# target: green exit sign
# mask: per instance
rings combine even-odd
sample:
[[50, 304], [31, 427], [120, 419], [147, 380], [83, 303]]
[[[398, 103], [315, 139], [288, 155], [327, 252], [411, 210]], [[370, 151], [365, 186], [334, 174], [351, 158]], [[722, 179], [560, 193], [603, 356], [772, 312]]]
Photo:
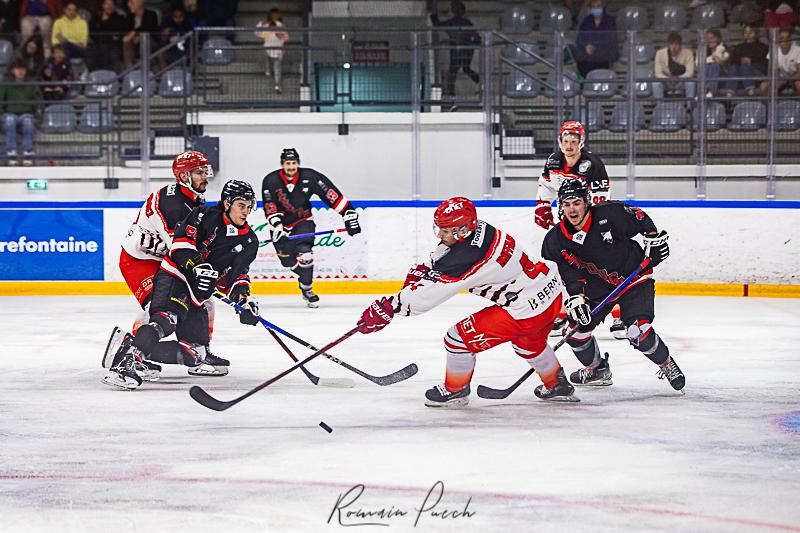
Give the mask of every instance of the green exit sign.
[[47, 179], [30, 179], [26, 181], [27, 185], [27, 190], [47, 190]]

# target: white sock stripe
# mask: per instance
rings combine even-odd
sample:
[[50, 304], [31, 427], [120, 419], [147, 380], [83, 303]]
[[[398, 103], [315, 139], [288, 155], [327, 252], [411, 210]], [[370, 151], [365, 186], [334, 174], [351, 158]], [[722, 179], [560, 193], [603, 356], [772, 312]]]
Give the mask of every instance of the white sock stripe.
[[655, 340], [653, 345], [650, 350], [642, 351], [643, 354], [648, 355], [648, 356], [653, 354], [658, 348], [660, 344], [660, 337], [654, 332], [651, 334], [655, 335]]
[[527, 360], [530, 365], [539, 375], [546, 374], [550, 374], [556, 371], [560, 365], [551, 347], [548, 344], [543, 351], [538, 356], [528, 359]]
[[446, 367], [448, 372], [460, 374], [465, 374], [471, 372], [475, 366], [475, 353], [449, 353], [448, 351]]

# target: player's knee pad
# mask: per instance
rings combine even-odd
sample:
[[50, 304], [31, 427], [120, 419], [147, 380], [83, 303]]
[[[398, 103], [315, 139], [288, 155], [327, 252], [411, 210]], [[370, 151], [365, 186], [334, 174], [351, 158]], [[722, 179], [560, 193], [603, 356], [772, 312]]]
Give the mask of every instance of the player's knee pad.
[[189, 367], [197, 367], [204, 362], [206, 354], [206, 346], [182, 340], [179, 340], [179, 349], [177, 355], [177, 360], [178, 364], [182, 364]]
[[313, 266], [313, 251], [303, 251], [297, 253], [296, 258], [297, 262], [297, 266], [301, 268], [309, 268]]

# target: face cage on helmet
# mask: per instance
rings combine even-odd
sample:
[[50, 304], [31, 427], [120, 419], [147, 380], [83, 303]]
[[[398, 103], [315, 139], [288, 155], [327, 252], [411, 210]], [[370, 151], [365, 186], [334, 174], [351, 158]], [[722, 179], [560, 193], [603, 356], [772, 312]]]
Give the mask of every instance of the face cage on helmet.
[[469, 228], [469, 223], [458, 226], [444, 228], [440, 227], [434, 222], [433, 225], [433, 232], [436, 237], [440, 238], [440, 232], [445, 232], [450, 235], [454, 237], [456, 241], [461, 241], [466, 239], [472, 232]]
[[187, 182], [185, 182], [181, 179], [178, 180], [178, 182], [181, 186], [185, 187], [198, 196], [202, 197], [204, 193], [200, 192], [193, 188], [192, 181], [192, 177], [191, 175], [193, 171], [204, 168], [206, 169], [208, 179], [210, 180], [213, 176], [213, 169], [209, 163], [205, 165], [200, 165], [189, 170], [182, 171], [184, 175], [188, 173]]

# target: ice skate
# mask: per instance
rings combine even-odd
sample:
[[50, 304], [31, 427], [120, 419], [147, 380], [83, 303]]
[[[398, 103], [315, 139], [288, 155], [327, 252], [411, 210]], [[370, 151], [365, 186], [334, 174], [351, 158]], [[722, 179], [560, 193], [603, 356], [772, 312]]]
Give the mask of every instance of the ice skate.
[[620, 340], [625, 340], [627, 337], [627, 329], [625, 325], [620, 318], [615, 318], [610, 328], [610, 331], [615, 339]]
[[468, 405], [469, 401], [470, 388], [469, 384], [457, 392], [451, 392], [447, 390], [443, 384], [434, 387], [426, 391], [425, 396], [426, 398], [425, 405], [429, 407], [440, 408], [458, 408]]
[[103, 356], [101, 362], [101, 367], [107, 369], [112, 367], [114, 357], [123, 345], [128, 346], [133, 338], [130, 333], [124, 331], [118, 327], [114, 327], [112, 331]]
[[106, 376], [103, 377], [102, 382], [110, 386], [126, 390], [133, 390], [139, 387], [143, 381], [142, 377], [138, 374], [136, 368], [138, 363], [142, 361], [141, 357], [137, 354], [138, 350], [128, 343], [121, 346], [115, 355], [110, 369]]
[[223, 358], [217, 356], [210, 352], [210, 348], [206, 347], [206, 355], [204, 360], [198, 367], [190, 367], [188, 370], [189, 375], [198, 376], [202, 376], [221, 377], [227, 375], [229, 371], [230, 362]]
[[558, 382], [553, 388], [547, 388], [544, 384], [537, 386], [534, 390], [535, 396], [545, 401], [576, 402], [580, 401], [579, 397], [574, 396], [574, 388], [567, 380], [562, 368], [557, 374]]
[[656, 375], [657, 375], [659, 379], [667, 379], [672, 387], [677, 391], [682, 391], [685, 385], [685, 376], [672, 357], [670, 355], [666, 362], [659, 366], [659, 370]]
[[575, 385], [580, 386], [609, 386], [613, 384], [612, 375], [608, 361], [609, 356], [606, 352], [598, 364], [577, 370], [570, 375], [570, 382]]
[[306, 303], [309, 308], [318, 308], [319, 296], [314, 293], [311, 288], [305, 289], [301, 288], [301, 292], [302, 296]]

